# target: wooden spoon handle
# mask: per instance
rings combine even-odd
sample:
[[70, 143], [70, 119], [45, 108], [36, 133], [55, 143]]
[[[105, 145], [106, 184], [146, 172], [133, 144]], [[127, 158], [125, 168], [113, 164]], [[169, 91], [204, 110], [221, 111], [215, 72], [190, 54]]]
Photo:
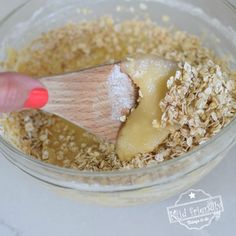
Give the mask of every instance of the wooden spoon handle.
[[136, 99], [136, 94], [134, 86], [128, 76], [120, 71], [120, 64], [115, 65], [107, 65], [72, 73], [55, 76], [44, 78], [40, 78], [40, 81], [46, 86], [49, 91], [49, 103], [45, 106], [43, 110], [58, 115], [95, 134], [112, 142], [115, 142], [117, 137], [118, 132], [121, 125], [119, 118], [124, 115], [134, 106]]

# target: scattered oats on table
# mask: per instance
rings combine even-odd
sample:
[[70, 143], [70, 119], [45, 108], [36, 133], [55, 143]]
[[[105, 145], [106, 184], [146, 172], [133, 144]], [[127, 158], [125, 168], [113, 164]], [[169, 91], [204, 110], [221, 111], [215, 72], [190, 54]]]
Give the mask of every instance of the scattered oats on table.
[[[36, 110], [13, 113], [4, 117], [1, 121], [6, 138], [18, 148], [27, 154], [42, 161], [64, 167], [73, 168], [81, 170], [100, 171], [140, 168], [152, 165], [170, 159], [175, 158], [190, 150], [209, 139], [231, 121], [235, 114], [235, 82], [236, 74], [229, 69], [227, 61], [216, 56], [213, 51], [203, 46], [200, 38], [182, 31], [175, 30], [172, 28], [160, 27], [149, 20], [129, 20], [116, 24], [111, 17], [104, 17], [99, 20], [79, 23], [70, 23], [60, 28], [45, 32], [31, 43], [19, 49], [8, 49], [8, 58], [0, 64], [3, 70], [13, 70], [33, 76], [39, 76], [52, 75], [121, 60], [141, 53], [148, 54], [154, 54], [169, 60], [180, 62], [176, 74], [167, 81], [168, 91], [164, 99], [159, 104], [162, 110], [162, 127], [172, 123], [176, 127], [176, 131], [168, 136], [165, 141], [151, 153], [138, 154], [129, 162], [120, 161], [115, 153], [114, 145], [105, 143], [81, 129], [57, 117]], [[146, 10], [146, 4], [140, 4], [140, 10]], [[154, 129], [156, 125], [155, 119], [152, 124]], [[77, 10], [81, 12], [89, 13], [85, 10]], [[163, 17], [163, 21], [167, 21], [167, 17]]]

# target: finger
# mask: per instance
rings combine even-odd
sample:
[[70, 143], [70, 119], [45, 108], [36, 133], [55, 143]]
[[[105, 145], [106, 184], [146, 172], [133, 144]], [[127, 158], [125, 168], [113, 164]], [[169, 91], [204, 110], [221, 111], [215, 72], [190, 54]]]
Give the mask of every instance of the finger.
[[41, 108], [47, 103], [48, 99], [48, 92], [40, 82], [31, 78], [27, 76], [16, 73], [10, 72], [6, 72], [4, 73], [0, 73], [0, 112], [7, 112], [16, 111], [20, 110], [24, 108]]

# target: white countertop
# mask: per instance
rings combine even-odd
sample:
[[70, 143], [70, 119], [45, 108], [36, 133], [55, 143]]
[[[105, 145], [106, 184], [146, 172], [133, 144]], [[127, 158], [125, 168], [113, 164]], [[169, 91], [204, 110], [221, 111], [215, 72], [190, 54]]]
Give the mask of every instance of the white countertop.
[[[189, 235], [210, 235], [214, 236], [229, 235], [235, 234], [236, 228], [236, 190], [235, 186], [236, 172], [236, 145], [223, 161], [219, 164], [217, 168], [192, 188], [198, 189], [202, 189], [213, 196], [221, 195], [224, 207], [224, 211], [219, 221], [214, 221], [211, 225], [200, 231], [192, 230], [191, 231], [178, 224], [170, 224], [168, 219], [166, 207], [173, 205], [178, 196], [159, 203], [133, 207], [117, 208], [104, 207], [95, 205], [84, 204], [61, 196], [42, 185], [36, 180], [19, 170], [0, 155], [0, 236], [71, 236], [75, 235], [86, 236], [104, 236], [108, 235], [115, 236], [123, 235], [138, 236], [148, 235], [152, 236], [163, 235]], [[0, 0], [0, 17], [2, 17], [13, 8], [25, 0]]]

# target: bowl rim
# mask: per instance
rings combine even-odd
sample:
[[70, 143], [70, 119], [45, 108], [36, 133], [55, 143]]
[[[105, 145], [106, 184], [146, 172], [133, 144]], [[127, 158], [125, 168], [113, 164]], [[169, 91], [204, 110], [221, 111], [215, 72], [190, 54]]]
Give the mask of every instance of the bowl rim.
[[[25, 161], [34, 164], [38, 167], [50, 170], [59, 173], [63, 174], [78, 175], [86, 177], [107, 177], [120, 176], [124, 176], [132, 174], [138, 174], [150, 172], [154, 170], [157, 171], [163, 167], [167, 167], [185, 160], [190, 158], [196, 153], [204, 149], [209, 145], [213, 143], [220, 138], [232, 128], [236, 126], [236, 117], [234, 117], [231, 122], [224, 127], [221, 131], [202, 144], [176, 158], [149, 166], [145, 167], [129, 169], [125, 169], [108, 171], [92, 171], [75, 169], [63, 167], [58, 166], [41, 161], [24, 153], [12, 145], [7, 141], [0, 135], [0, 144], [4, 145], [11, 151], [18, 155]], [[28, 0], [15, 8], [0, 21], [0, 27], [9, 19], [16, 13], [29, 4], [34, 0]], [[228, 0], [217, 0], [223, 3], [229, 8], [236, 14], [236, 6]], [[206, 162], [213, 160], [215, 157], [215, 156], [209, 159], [205, 159]], [[202, 165], [199, 161], [198, 168]]]

